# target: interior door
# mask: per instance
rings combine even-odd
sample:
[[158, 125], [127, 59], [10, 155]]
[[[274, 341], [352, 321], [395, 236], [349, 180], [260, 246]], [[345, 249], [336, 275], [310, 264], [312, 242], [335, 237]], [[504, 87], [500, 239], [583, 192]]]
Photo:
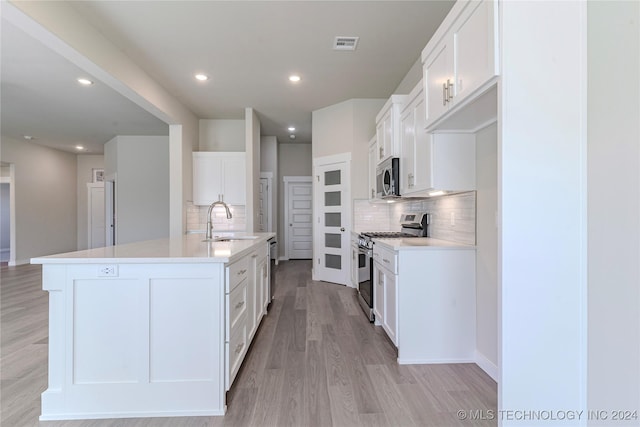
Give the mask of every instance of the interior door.
[[350, 229], [350, 177], [348, 163], [347, 161], [337, 163], [321, 165], [317, 165], [315, 169], [315, 202], [317, 207], [315, 211], [315, 224], [317, 228], [314, 245], [314, 279], [348, 285], [350, 267], [349, 258], [350, 243], [348, 238]]
[[311, 259], [313, 251], [312, 217], [313, 213], [312, 208], [312, 184], [309, 180], [305, 182], [289, 182], [287, 186], [287, 215], [288, 220], [287, 245], [289, 259]]
[[105, 201], [105, 192], [103, 183], [93, 183], [87, 184], [88, 190], [88, 248], [90, 249], [100, 247], [104, 247], [106, 242]]
[[257, 231], [262, 232], [271, 231], [268, 228], [268, 213], [269, 213], [267, 208], [268, 200], [267, 190], [268, 186], [268, 182], [267, 178], [260, 178], [259, 187], [259, 194], [258, 217], [258, 226]]

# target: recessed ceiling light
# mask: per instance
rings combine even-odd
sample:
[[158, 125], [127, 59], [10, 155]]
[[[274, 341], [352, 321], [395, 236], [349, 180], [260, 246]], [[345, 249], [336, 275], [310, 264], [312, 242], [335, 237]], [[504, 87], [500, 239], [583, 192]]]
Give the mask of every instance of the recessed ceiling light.
[[297, 129], [294, 127], [290, 127], [287, 129], [291, 132], [293, 132]]
[[85, 149], [85, 147], [81, 145], [76, 145], [75, 148], [76, 150], [81, 151]]
[[292, 133], [289, 137], [291, 138], [289, 139], [293, 139], [292, 140], [296, 138], [297, 137], [293, 134]]
[[292, 75], [288, 77], [291, 82], [299, 82], [301, 79], [301, 77], [297, 75]]
[[25, 135], [23, 136], [25, 140], [29, 140], [30, 141], [36, 139], [36, 138], [30, 135]]
[[195, 73], [195, 78], [200, 81], [206, 81], [210, 78], [207, 75], [200, 73], [196, 74]]
[[77, 81], [81, 84], [87, 86], [94, 84], [94, 82], [88, 79], [84, 78], [78, 78]]

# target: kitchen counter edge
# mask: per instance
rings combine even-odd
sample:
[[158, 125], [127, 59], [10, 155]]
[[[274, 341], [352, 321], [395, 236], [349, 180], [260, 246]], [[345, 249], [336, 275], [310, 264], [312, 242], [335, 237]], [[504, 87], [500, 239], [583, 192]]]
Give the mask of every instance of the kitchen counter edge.
[[36, 257], [31, 259], [31, 264], [93, 264], [104, 263], [139, 264], [162, 263], [231, 263], [249, 253], [261, 244], [265, 244], [270, 238], [275, 237], [275, 233], [244, 233], [224, 233], [225, 237], [252, 235], [258, 238], [247, 240], [238, 240], [230, 242], [203, 242], [202, 234], [189, 234], [178, 237], [144, 241], [105, 247]]

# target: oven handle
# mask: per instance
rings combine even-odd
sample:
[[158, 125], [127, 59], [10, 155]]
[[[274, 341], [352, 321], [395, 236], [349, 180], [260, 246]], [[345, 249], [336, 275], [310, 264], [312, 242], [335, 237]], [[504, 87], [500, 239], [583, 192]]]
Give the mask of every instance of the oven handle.
[[358, 246], [358, 252], [359, 254], [363, 254], [369, 258], [372, 258], [372, 249], [367, 248], [360, 246]]

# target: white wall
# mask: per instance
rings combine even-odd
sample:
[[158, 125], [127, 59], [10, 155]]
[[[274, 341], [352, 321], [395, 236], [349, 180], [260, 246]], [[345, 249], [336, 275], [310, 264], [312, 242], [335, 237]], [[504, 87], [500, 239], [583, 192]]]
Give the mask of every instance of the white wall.
[[[582, 95], [586, 85], [586, 26], [586, 2], [507, 2], [501, 3], [499, 24], [501, 35], [501, 84], [498, 101], [499, 133], [498, 158], [499, 205], [501, 210], [500, 260], [501, 284], [500, 295], [501, 319], [499, 408], [517, 410], [581, 409], [585, 407], [586, 371], [586, 256], [584, 247], [586, 236], [586, 178], [585, 174], [586, 142], [586, 98]], [[523, 426], [522, 420], [503, 420], [502, 426]], [[563, 425], [577, 425], [581, 421], [575, 420]], [[528, 426], [539, 425], [544, 422], [531, 421]]]
[[[589, 100], [588, 119], [588, 216], [589, 220], [588, 235], [588, 331], [588, 408], [610, 411], [640, 409], [640, 271], [640, 81], [640, 2], [588, 2], [588, 96]], [[639, 421], [621, 422], [591, 420], [590, 425], [638, 425]], [[611, 93], [612, 81], [617, 89], [612, 103]]]
[[[116, 244], [169, 237], [169, 138], [162, 136], [118, 136], [105, 144], [105, 169], [116, 172]], [[111, 151], [117, 149], [117, 162], [116, 167], [108, 163], [113, 157]]]
[[312, 157], [315, 158], [350, 152], [352, 157], [351, 166], [352, 198], [367, 198], [368, 178], [368, 145], [371, 137], [375, 135], [375, 118], [386, 100], [382, 99], [352, 99], [319, 110], [313, 111], [312, 116], [313, 127], [312, 132]]
[[76, 155], [52, 149], [30, 142], [2, 136], [2, 161], [14, 164], [15, 169], [15, 223], [16, 235], [15, 256], [16, 264], [28, 263], [32, 257], [72, 251], [76, 250], [77, 238], [77, 200], [76, 177]]
[[497, 189], [497, 124], [492, 125], [476, 133], [476, 272], [476, 343], [478, 363], [487, 371], [497, 378], [498, 366], [498, 341], [497, 337], [498, 325], [498, 249], [496, 217], [498, 208]]
[[247, 179], [246, 183], [247, 187], [246, 200], [246, 230], [250, 232], [255, 231], [258, 223], [258, 212], [257, 207], [259, 204], [259, 189], [260, 167], [261, 158], [260, 151], [261, 140], [260, 137], [260, 122], [255, 111], [251, 108], [245, 108], [246, 159]]
[[85, 155], [77, 155], [77, 225], [77, 249], [82, 250], [88, 248], [88, 192], [86, 184], [93, 182], [93, 169], [104, 169], [104, 155]]
[[280, 143], [278, 146], [278, 162], [279, 168], [276, 181], [277, 181], [278, 193], [277, 211], [278, 213], [278, 249], [279, 255], [285, 254], [284, 226], [285, 227], [284, 221], [284, 185], [283, 178], [286, 176], [312, 176], [312, 144], [288, 143]]
[[245, 120], [230, 120], [208, 119], [201, 119], [199, 122], [199, 151], [215, 151], [238, 152], [245, 151]]
[[170, 234], [174, 236], [181, 235], [186, 228], [186, 202], [192, 198], [192, 182], [191, 151], [198, 147], [198, 120], [196, 116], [156, 82], [120, 49], [115, 46], [79, 15], [70, 4], [46, 2], [3, 2], [3, 18], [7, 18], [26, 32], [135, 103], [170, 125], [170, 158], [168, 167], [170, 176], [169, 186], [170, 204]]

